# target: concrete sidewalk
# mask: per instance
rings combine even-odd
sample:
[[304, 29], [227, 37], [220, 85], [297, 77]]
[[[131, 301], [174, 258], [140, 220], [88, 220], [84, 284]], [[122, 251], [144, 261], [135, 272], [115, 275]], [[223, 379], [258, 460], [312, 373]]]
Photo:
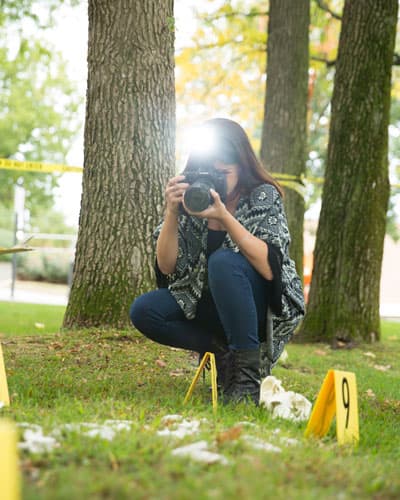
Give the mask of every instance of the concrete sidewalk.
[[42, 282], [23, 281], [17, 280], [15, 284], [14, 295], [12, 298], [11, 293], [11, 264], [2, 262], [0, 262], [0, 301], [9, 301], [31, 303], [36, 303], [54, 305], [67, 305], [69, 290], [67, 285], [54, 284]]
[[55, 305], [67, 305], [69, 288], [65, 285], [54, 284], [37, 282], [17, 281], [15, 285], [14, 296], [11, 297], [10, 283], [7, 287], [4, 287], [4, 282], [0, 283], [0, 301], [7, 301]]

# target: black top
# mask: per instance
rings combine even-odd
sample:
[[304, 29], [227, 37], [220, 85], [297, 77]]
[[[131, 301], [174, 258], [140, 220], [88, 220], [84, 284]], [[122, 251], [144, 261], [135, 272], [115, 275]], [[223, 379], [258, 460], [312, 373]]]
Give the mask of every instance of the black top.
[[207, 253], [206, 251], [207, 258], [222, 245], [223, 242], [226, 235], [226, 231], [222, 231], [218, 230], [208, 229], [207, 246]]

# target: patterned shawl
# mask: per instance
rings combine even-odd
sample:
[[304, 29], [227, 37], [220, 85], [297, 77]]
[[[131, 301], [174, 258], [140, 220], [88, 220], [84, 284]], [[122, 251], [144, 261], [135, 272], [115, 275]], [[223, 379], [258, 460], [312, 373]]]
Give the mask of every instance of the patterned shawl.
[[[281, 354], [285, 345], [293, 335], [295, 329], [304, 314], [304, 300], [301, 281], [296, 271], [294, 263], [290, 258], [288, 252], [290, 241], [289, 232], [281, 196], [273, 185], [267, 184], [262, 184], [253, 189], [249, 196], [241, 197], [234, 216], [250, 233], [278, 249], [281, 255], [282, 275], [281, 307], [278, 316], [269, 308], [267, 318], [267, 324], [265, 340], [261, 342], [262, 375], [266, 376]], [[178, 255], [175, 272], [167, 276], [169, 289], [184, 313], [187, 319], [194, 319], [196, 312], [196, 306], [203, 292], [207, 287], [207, 220], [180, 214], [178, 232]], [[227, 233], [221, 248], [230, 248], [239, 253], [239, 249]], [[162, 222], [155, 231], [154, 235], [157, 239], [162, 226]]]

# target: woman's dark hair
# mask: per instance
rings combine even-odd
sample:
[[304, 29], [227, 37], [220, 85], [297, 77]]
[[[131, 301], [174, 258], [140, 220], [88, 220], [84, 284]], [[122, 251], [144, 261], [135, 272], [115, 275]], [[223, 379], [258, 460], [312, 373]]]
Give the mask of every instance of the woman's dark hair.
[[[248, 194], [258, 185], [265, 183], [275, 186], [282, 197], [284, 192], [279, 184], [267, 171], [256, 156], [246, 133], [242, 127], [237, 123], [231, 120], [223, 118], [216, 118], [205, 121], [203, 126], [211, 130], [215, 143], [212, 152], [206, 154], [207, 161], [215, 162], [216, 160], [229, 164], [237, 164], [239, 168], [238, 193]], [[185, 171], [190, 170], [193, 162], [198, 160], [198, 155], [190, 155], [188, 159]]]

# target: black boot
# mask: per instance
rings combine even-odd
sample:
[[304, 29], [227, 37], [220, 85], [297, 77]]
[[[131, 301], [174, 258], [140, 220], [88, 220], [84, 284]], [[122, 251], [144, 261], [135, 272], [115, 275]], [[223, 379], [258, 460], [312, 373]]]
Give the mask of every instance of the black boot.
[[[210, 352], [214, 353], [217, 372], [217, 388], [219, 395], [225, 392], [228, 376], [228, 372], [230, 365], [230, 352], [226, 340], [219, 337], [213, 337], [210, 349]], [[203, 358], [205, 353], [201, 352], [199, 355], [199, 365]], [[211, 370], [211, 366], [208, 361], [206, 365], [207, 370]], [[203, 380], [205, 376], [205, 372], [203, 372]]]
[[227, 379], [225, 383], [223, 399], [223, 403], [235, 403], [243, 401], [253, 401], [258, 407], [260, 394], [260, 349], [254, 350], [231, 350], [229, 354], [230, 356], [230, 361], [227, 373]]
[[212, 345], [211, 350], [214, 354], [215, 358], [217, 373], [217, 385], [218, 393], [221, 394], [225, 392], [226, 388], [227, 381], [229, 377], [228, 371], [230, 367], [230, 352], [226, 340], [214, 337], [212, 341]]

